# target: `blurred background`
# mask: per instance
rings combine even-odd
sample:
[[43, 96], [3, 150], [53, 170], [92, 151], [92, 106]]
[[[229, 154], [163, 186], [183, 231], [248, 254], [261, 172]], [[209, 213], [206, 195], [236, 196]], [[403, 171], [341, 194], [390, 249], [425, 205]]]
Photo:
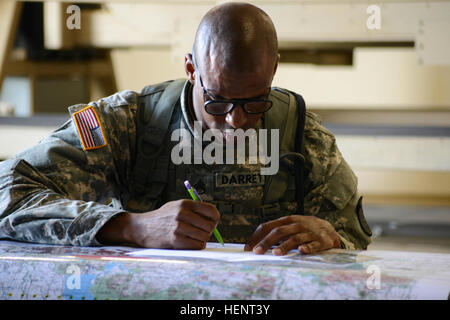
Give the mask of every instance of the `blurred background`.
[[[339, 148], [358, 176], [360, 190], [364, 197], [365, 214], [375, 239], [369, 250], [395, 250], [441, 252], [450, 253], [450, 1], [387, 1], [315, 0], [250, 1], [264, 10], [272, 17], [278, 33], [281, 60], [273, 85], [290, 89], [303, 95], [309, 110], [321, 115], [324, 125], [336, 135]], [[167, 80], [185, 77], [183, 65], [184, 54], [190, 52], [199, 20], [210, 8], [225, 1], [192, 0], [188, 1], [117, 0], [101, 1], [26, 1], [0, 0], [0, 161], [12, 157], [18, 152], [36, 143], [68, 119], [67, 107], [77, 103], [86, 103], [122, 90], [140, 91], [144, 86]]]

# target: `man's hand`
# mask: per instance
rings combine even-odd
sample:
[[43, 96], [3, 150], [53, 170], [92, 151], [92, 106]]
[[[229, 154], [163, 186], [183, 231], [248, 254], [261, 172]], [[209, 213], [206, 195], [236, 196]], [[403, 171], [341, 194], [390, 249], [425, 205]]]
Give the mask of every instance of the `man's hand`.
[[156, 248], [189, 249], [204, 249], [210, 236], [220, 219], [220, 215], [215, 206], [211, 204], [203, 202], [188, 200], [170, 201], [158, 209], [153, 211], [140, 214], [132, 213], [125, 213], [120, 215], [116, 218], [111, 219], [97, 234], [97, 240], [102, 243], [130, 243], [141, 247]]
[[282, 241], [272, 252], [276, 255], [283, 255], [297, 247], [303, 253], [313, 253], [332, 248], [340, 248], [340, 238], [332, 225], [328, 221], [312, 216], [291, 215], [261, 224], [256, 230], [247, 244], [244, 249], [247, 251], [253, 250], [255, 254], [263, 254], [274, 245]]

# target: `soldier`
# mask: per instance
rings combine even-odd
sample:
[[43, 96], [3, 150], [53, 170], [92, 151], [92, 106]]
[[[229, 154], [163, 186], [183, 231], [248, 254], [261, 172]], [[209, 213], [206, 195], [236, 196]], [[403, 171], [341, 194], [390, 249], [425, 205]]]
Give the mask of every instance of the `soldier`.
[[[253, 5], [242, 3], [226, 3], [213, 8], [205, 15], [198, 28], [192, 53], [185, 56], [185, 69], [188, 79], [167, 82], [146, 87], [140, 94], [130, 91], [123, 91], [98, 101], [68, 107], [72, 118], [38, 144], [0, 164], [0, 238], [39, 243], [86, 246], [118, 244], [157, 248], [203, 249], [217, 224], [225, 241], [245, 243], [245, 249], [260, 255], [274, 246], [273, 253], [280, 256], [297, 247], [302, 253], [312, 253], [332, 248], [365, 249], [371, 241], [371, 231], [364, 218], [361, 197], [357, 190], [357, 179], [337, 148], [333, 134], [321, 125], [318, 116], [304, 110], [304, 102], [300, 95], [271, 85], [279, 60], [276, 31], [268, 15]], [[236, 147], [236, 141], [228, 129], [279, 129], [279, 152], [298, 157], [281, 159], [280, 168], [275, 175], [261, 175], [262, 162], [234, 164], [210, 163], [195, 160], [195, 121], [201, 122], [202, 130], [215, 129], [222, 133], [223, 141]], [[174, 164], [173, 151], [177, 142], [175, 129], [183, 129], [192, 134], [192, 163]], [[188, 178], [206, 202], [190, 201], [182, 182]], [[298, 160], [304, 158], [301, 168]]]

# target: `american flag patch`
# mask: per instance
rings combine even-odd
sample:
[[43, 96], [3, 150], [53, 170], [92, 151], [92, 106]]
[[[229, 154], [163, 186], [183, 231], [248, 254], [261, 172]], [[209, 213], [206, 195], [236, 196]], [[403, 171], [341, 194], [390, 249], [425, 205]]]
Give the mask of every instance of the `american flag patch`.
[[107, 144], [103, 132], [98, 116], [95, 110], [91, 105], [85, 108], [73, 114], [73, 115], [77, 128], [83, 147], [83, 150], [90, 150], [100, 148]]

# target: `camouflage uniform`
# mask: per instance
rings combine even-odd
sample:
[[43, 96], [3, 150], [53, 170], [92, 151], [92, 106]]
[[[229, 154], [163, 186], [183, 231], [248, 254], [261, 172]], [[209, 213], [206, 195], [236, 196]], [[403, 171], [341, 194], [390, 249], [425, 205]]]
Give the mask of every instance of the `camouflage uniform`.
[[[123, 91], [88, 105], [82, 103], [68, 108], [72, 115], [89, 106], [93, 106], [101, 123], [106, 146], [92, 150], [84, 150], [73, 117], [38, 144], [24, 151], [13, 158], [0, 163], [0, 239], [10, 239], [29, 242], [86, 246], [101, 245], [96, 239], [97, 232], [111, 218], [126, 211], [145, 212], [151, 208], [143, 197], [135, 194], [133, 186], [133, 170], [138, 151], [136, 117], [139, 94], [131, 91]], [[189, 197], [181, 181], [188, 178], [203, 196], [205, 201], [210, 201], [217, 206], [222, 216], [219, 228], [226, 242], [245, 242], [259, 223], [285, 215], [296, 213], [296, 204], [293, 200], [293, 177], [280, 170], [288, 185], [278, 197], [277, 205], [271, 214], [263, 216], [259, 213], [271, 211], [251, 209], [268, 206], [264, 203], [264, 182], [257, 174], [260, 165], [233, 165], [231, 174], [227, 165], [175, 165], [171, 163], [169, 169], [169, 180], [167, 188], [159, 204], [172, 200]], [[305, 180], [305, 213], [327, 220], [333, 225], [340, 236], [342, 247], [349, 249], [365, 249], [371, 241], [371, 232], [364, 218], [360, 196], [357, 191], [357, 179], [337, 148], [333, 134], [321, 125], [317, 115], [307, 111], [304, 138], [307, 175]], [[177, 111], [172, 120], [170, 130], [182, 127], [189, 127], [192, 121], [188, 112], [192, 87], [187, 83], [176, 106]], [[235, 185], [217, 187], [217, 176], [223, 180], [242, 173], [249, 185], [241, 189]], [[167, 149], [173, 148], [174, 142], [167, 142]]]

